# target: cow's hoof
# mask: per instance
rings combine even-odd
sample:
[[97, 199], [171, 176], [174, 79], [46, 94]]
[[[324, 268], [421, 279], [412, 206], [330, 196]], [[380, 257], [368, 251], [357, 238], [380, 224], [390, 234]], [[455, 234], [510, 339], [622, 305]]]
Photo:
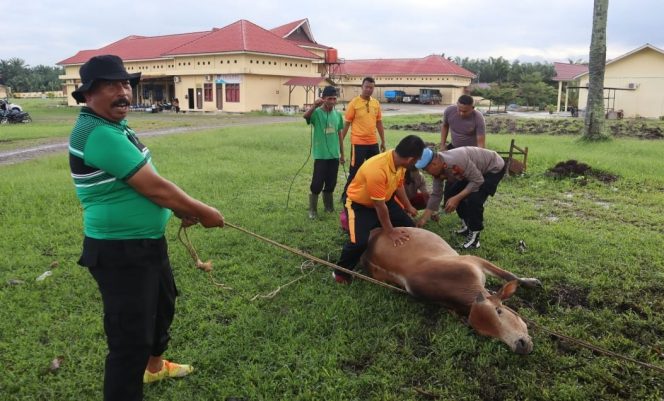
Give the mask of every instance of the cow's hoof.
[[519, 280], [519, 283], [524, 286], [529, 288], [542, 287], [541, 283], [538, 279], [534, 278], [523, 278]]

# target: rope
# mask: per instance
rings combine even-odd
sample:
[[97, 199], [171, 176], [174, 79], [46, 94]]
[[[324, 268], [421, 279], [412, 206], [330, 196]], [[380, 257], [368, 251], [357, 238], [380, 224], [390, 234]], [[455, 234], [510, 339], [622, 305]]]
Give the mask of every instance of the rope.
[[223, 289], [231, 290], [232, 288], [216, 281], [212, 275], [213, 266], [211, 260], [204, 262], [201, 261], [195, 249], [188, 236], [186, 227], [181, 225], [178, 231], [177, 235], [178, 239], [185, 247], [189, 253], [195, 263], [195, 267], [207, 273], [209, 278], [214, 285]]
[[316, 257], [298, 249], [287, 246], [270, 239], [228, 222], [224, 222], [226, 226], [236, 229], [256, 238], [260, 239], [271, 244], [295, 254], [306, 258], [310, 260], [323, 265], [343, 272], [358, 278], [380, 286], [394, 290], [399, 292], [406, 293], [406, 291], [397, 287], [377, 280], [348, 269], [342, 267], [325, 260]]
[[306, 159], [302, 165], [297, 171], [293, 177], [289, 186], [288, 192], [287, 194], [286, 209], [288, 209], [288, 207], [291, 191], [295, 180], [304, 167], [306, 166], [312, 154], [313, 142], [313, 125], [311, 125], [310, 134], [310, 142], [309, 151]]
[[312, 268], [307, 274], [304, 274], [297, 278], [285, 284], [281, 285], [272, 291], [267, 294], [263, 295], [258, 294], [251, 299], [252, 302], [259, 298], [264, 299], [270, 299], [277, 295], [282, 289], [304, 278], [309, 276], [314, 271], [313, 267], [313, 262], [308, 260], [301, 264], [300, 268], [303, 273], [306, 268]]
[[[645, 362], [637, 360], [628, 356], [617, 353], [594, 345], [588, 342], [556, 332], [538, 324], [531, 320], [520, 315], [512, 310], [516, 314], [522, 318], [525, 322], [534, 328], [565, 341], [590, 350], [594, 352], [626, 361], [657, 371], [660, 373], [664, 373], [664, 368], [662, 367]], [[508, 306], [507, 309], [511, 310]]]
[[[238, 226], [225, 221], [225, 225], [238, 230], [256, 238], [325, 266], [338, 270], [351, 275], [357, 278], [401, 293], [406, 293], [408, 292], [400, 288], [377, 280], [319, 258], [298, 249], [287, 246]], [[600, 354], [633, 363], [639, 366], [651, 369], [664, 374], [664, 368], [659, 366], [644, 362], [635, 359], [606, 349], [576, 338], [548, 329], [543, 326], [538, 324], [531, 320], [520, 315], [509, 307], [504, 305], [508, 309], [514, 313], [534, 328], [550, 335]], [[186, 237], [186, 232], [181, 226], [178, 236], [182, 243], [186, 246], [199, 268], [199, 264], [205, 266], [209, 265], [211, 271], [211, 262], [202, 263], [198, 257], [190, 242], [188, 246], [180, 237], [180, 232], [184, 231]], [[312, 273], [313, 269], [306, 275], [301, 276], [284, 285], [280, 286], [275, 290], [263, 296], [259, 295], [255, 296], [252, 300], [259, 298], [272, 298], [283, 288], [298, 281]], [[416, 387], [416, 391], [428, 396], [433, 394], [427, 394]]]

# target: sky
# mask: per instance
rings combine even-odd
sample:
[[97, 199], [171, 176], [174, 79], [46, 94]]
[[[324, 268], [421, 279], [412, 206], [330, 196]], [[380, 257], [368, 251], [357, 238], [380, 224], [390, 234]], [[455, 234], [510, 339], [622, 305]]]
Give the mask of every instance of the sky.
[[[444, 54], [448, 57], [475, 58], [503, 57], [511, 61], [517, 59], [523, 62], [580, 60], [587, 61], [591, 36], [593, 8], [593, 0], [352, 0], [321, 1], [317, 0], [232, 0], [159, 0], [78, 1], [74, 0], [33, 0], [4, 6], [0, 20], [3, 34], [0, 43], [0, 59], [21, 58], [28, 66], [45, 65], [52, 66], [82, 50], [99, 48], [130, 35], [152, 36], [210, 30], [215, 27], [220, 28], [242, 19], [250, 21], [268, 30], [301, 19], [308, 18], [314, 38], [318, 43], [338, 49], [339, 57], [345, 59], [418, 58], [433, 54]], [[615, 58], [648, 43], [664, 50], [664, 30], [661, 25], [664, 8], [664, 0], [609, 0], [607, 31], [607, 59]]]

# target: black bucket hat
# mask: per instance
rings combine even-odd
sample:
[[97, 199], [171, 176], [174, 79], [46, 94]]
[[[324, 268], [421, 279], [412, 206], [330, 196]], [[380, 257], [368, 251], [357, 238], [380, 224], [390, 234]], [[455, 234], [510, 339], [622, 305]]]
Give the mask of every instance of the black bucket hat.
[[96, 80], [118, 81], [123, 80], [129, 80], [132, 86], [136, 86], [140, 79], [141, 73], [128, 74], [120, 57], [113, 55], [102, 55], [93, 57], [80, 67], [79, 73], [83, 84], [75, 90], [72, 94], [77, 103], [85, 103], [84, 93], [90, 90]]

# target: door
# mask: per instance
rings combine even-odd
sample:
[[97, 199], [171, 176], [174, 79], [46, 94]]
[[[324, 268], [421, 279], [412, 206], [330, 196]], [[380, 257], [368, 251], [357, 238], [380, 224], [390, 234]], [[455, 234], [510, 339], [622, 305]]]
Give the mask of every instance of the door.
[[198, 87], [197, 89], [196, 87], [196, 108], [198, 109], [202, 109], [203, 99], [203, 93], [202, 88]]
[[223, 110], [223, 84], [217, 84], [216, 87], [216, 105], [218, 110]]
[[194, 89], [192, 88], [188, 88], [188, 108], [189, 110], [193, 110], [194, 108]]

